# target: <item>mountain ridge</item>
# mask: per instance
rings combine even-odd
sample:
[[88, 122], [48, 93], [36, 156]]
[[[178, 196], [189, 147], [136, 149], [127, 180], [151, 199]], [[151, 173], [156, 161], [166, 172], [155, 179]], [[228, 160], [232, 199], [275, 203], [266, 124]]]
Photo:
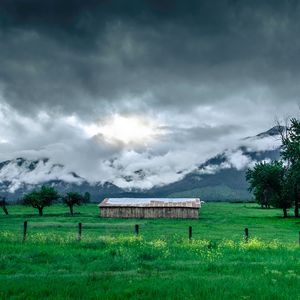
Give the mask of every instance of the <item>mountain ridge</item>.
[[[155, 186], [149, 189], [124, 189], [110, 182], [89, 182], [74, 171], [64, 172], [63, 177], [59, 179], [59, 175], [65, 166], [58, 163], [52, 163], [49, 158], [43, 158], [31, 160], [20, 157], [10, 160], [0, 162], [0, 194], [7, 197], [9, 201], [16, 201], [20, 199], [23, 194], [44, 184], [55, 187], [61, 194], [69, 191], [86, 192], [90, 192], [92, 201], [100, 201], [105, 197], [187, 197], [199, 197], [205, 201], [250, 200], [251, 196], [247, 189], [248, 187], [245, 177], [246, 168], [258, 161], [271, 160], [279, 158], [280, 151], [280, 147], [264, 150], [254, 150], [243, 144], [234, 149], [228, 149], [198, 165], [193, 171], [187, 174], [180, 180], [160, 186]], [[243, 140], [252, 141], [259, 141], [266, 138], [277, 136], [281, 128], [275, 126], [267, 131], [259, 134], [253, 137], [249, 137]], [[144, 177], [145, 173], [141, 170], [135, 170], [135, 174]], [[39, 175], [39, 183], [34, 182], [34, 171]], [[26, 176], [26, 182], [23, 180]], [[130, 176], [126, 179], [130, 180]]]

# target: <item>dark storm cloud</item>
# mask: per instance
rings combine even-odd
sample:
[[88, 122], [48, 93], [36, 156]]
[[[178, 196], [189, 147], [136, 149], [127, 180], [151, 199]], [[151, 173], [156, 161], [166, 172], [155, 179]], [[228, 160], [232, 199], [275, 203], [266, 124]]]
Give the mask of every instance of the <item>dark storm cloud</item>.
[[[1, 43], [0, 48], [0, 81], [6, 101], [14, 107], [27, 113], [42, 109], [51, 109], [90, 114], [91, 110], [99, 113], [112, 108], [112, 102], [121, 109], [129, 107], [138, 111], [145, 106], [145, 102], [154, 108], [166, 106], [170, 109], [189, 109], [193, 106], [220, 101], [260, 85], [267, 89], [265, 98], [270, 97], [294, 101], [300, 89], [293, 84], [299, 79], [299, 64], [297, 56], [300, 47], [298, 39], [299, 31], [299, 6], [297, 1], [113, 1], [16, 1], [1, 1], [0, 20]], [[132, 105], [125, 102], [132, 101]]]
[[209, 142], [213, 140], [215, 141], [227, 134], [231, 134], [234, 132], [240, 131], [242, 128], [239, 126], [230, 125], [214, 126], [215, 127], [203, 125], [201, 128], [201, 126], [184, 128], [178, 127], [162, 127], [161, 130], [167, 130], [170, 134], [164, 138], [167, 139], [171, 142], [185, 143], [187, 140], [190, 141], [199, 140], [202, 142]]

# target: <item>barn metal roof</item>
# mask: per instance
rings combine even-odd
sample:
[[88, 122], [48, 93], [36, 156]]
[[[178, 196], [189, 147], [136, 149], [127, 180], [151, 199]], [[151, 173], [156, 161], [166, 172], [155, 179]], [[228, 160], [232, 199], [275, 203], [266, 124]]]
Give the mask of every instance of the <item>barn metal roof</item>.
[[201, 202], [199, 198], [106, 198], [97, 206], [102, 207], [184, 207], [197, 208], [201, 207]]

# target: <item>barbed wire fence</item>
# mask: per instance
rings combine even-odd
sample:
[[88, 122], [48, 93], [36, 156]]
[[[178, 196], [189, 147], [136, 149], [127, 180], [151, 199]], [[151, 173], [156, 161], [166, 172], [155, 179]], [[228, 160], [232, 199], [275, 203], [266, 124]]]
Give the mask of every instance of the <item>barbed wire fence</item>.
[[[62, 223], [43, 224], [39, 223], [24, 221], [22, 227], [22, 240], [25, 242], [31, 234], [39, 233], [44, 234], [51, 233], [59, 235], [68, 234], [74, 235], [74, 239], [80, 240], [87, 236], [91, 238], [96, 237], [107, 237], [130, 236], [134, 236], [148, 238], [170, 238], [175, 236], [179, 238], [185, 238], [189, 240], [196, 239], [208, 239], [203, 237], [203, 233], [197, 227], [189, 226], [167, 225], [163, 226], [160, 224], [146, 223], [124, 224], [111, 224], [107, 223], [103, 224], [91, 223], [84, 223], [80, 222], [76, 223], [70, 223], [66, 224]], [[251, 228], [246, 227], [235, 233], [234, 237], [242, 239], [247, 243], [251, 237]], [[15, 228], [7, 228], [16, 235], [20, 235], [20, 229]], [[300, 247], [300, 230], [295, 236]], [[222, 239], [222, 233], [218, 231], [219, 237], [214, 239]]]

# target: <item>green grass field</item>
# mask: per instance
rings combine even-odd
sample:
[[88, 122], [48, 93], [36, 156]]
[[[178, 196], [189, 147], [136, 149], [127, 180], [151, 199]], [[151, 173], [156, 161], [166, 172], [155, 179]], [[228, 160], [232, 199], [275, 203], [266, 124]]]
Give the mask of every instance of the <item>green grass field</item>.
[[[76, 208], [80, 214], [70, 216], [66, 207], [58, 205], [45, 209], [43, 217], [36, 216], [38, 212], [29, 207], [9, 206], [10, 216], [0, 215], [0, 299], [7, 299], [300, 299], [300, 248], [298, 242], [298, 233], [300, 229], [300, 221], [293, 218], [285, 219], [281, 218], [282, 211], [274, 209], [264, 210], [253, 204], [207, 203], [201, 210], [199, 220], [144, 220], [100, 219], [97, 205], [92, 204]], [[28, 233], [26, 242], [22, 242], [22, 228], [24, 220], [28, 220]], [[77, 241], [77, 223], [82, 222], [82, 241]], [[245, 226], [249, 228], [250, 240], [246, 243], [242, 240]], [[193, 241], [188, 241], [188, 225], [193, 227]], [[134, 224], [140, 224], [140, 235], [136, 238], [134, 231]]]

